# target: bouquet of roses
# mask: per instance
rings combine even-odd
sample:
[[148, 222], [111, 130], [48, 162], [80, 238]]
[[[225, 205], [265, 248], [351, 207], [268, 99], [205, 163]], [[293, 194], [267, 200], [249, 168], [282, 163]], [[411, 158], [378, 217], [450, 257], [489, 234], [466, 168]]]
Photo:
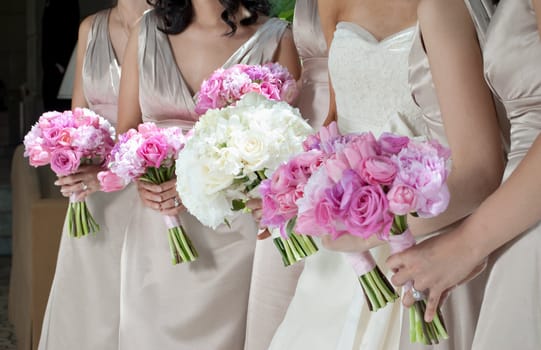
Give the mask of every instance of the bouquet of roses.
[[260, 186], [260, 191], [263, 202], [262, 223], [272, 229], [278, 228], [281, 236], [274, 238], [275, 243], [282, 255], [283, 261], [286, 266], [290, 265], [301, 260], [317, 251], [317, 247], [309, 235], [298, 235], [294, 230], [296, 220], [298, 212], [297, 200], [304, 195], [304, 187], [312, 175], [326, 159], [334, 152], [335, 148], [346, 142], [348, 136], [339, 135], [336, 123], [332, 123], [329, 127], [322, 127], [318, 133], [308, 136], [303, 143], [304, 152], [295, 156], [279, 166], [274, 172], [270, 178], [263, 181]]
[[[79, 166], [85, 164], [102, 163], [114, 145], [115, 130], [107, 120], [88, 109], [77, 108], [72, 111], [58, 112], [48, 112], [41, 115], [38, 121], [24, 138], [25, 156], [29, 157], [30, 164], [36, 167], [50, 164], [52, 170], [59, 176], [66, 176], [77, 172]], [[68, 231], [72, 237], [80, 237], [99, 231], [99, 225], [95, 222], [84, 201], [77, 201], [78, 193], [71, 193], [70, 202], [68, 207], [67, 218]], [[84, 183], [82, 191], [86, 188]]]
[[[108, 166], [109, 170], [98, 175], [101, 184], [105, 191], [116, 191], [131, 181], [138, 179], [155, 184], [160, 184], [173, 178], [175, 171], [175, 161], [180, 151], [184, 146], [190, 135], [184, 134], [180, 128], [171, 127], [167, 128], [159, 128], [153, 123], [148, 122], [139, 125], [138, 130], [132, 129], [120, 135], [117, 143], [109, 156]], [[168, 228], [168, 238], [171, 256], [173, 264], [195, 261], [198, 255], [189, 238], [185, 232], [177, 216], [163, 216]]]
[[270, 100], [279, 101], [283, 101], [291, 104], [298, 93], [298, 88], [295, 80], [286, 68], [276, 63], [268, 63], [263, 65], [252, 65], [238, 64], [226, 69], [221, 68], [215, 71], [210, 78], [203, 82], [197, 97], [197, 102], [195, 110], [197, 114], [203, 114], [210, 109], [219, 109], [233, 104], [240, 100], [247, 93], [254, 92], [264, 96]]
[[302, 151], [302, 142], [312, 129], [295, 108], [284, 102], [273, 101], [256, 93], [249, 93], [234, 105], [225, 108], [208, 110], [194, 126], [193, 135], [179, 155], [176, 166], [177, 178], [177, 190], [188, 210], [205, 225], [214, 228], [223, 223], [227, 223], [236, 216], [238, 211], [245, 209], [246, 200], [259, 197], [258, 186], [275, 169], [292, 155]]
[[[379, 239], [389, 241], [393, 253], [404, 250], [416, 243], [407, 227], [406, 215], [411, 212], [425, 217], [438, 215], [446, 209], [449, 201], [449, 194], [446, 182], [448, 172], [447, 165], [450, 152], [434, 141], [423, 142], [387, 133], [376, 140], [370, 132], [348, 136], [344, 143], [337, 143], [333, 152], [310, 178], [304, 187], [304, 195], [297, 200], [298, 215], [295, 227], [297, 233], [315, 235], [329, 234], [334, 238], [347, 234], [368, 238], [376, 234]], [[377, 310], [398, 297], [394, 290], [368, 253], [363, 256], [350, 256], [371, 310]], [[427, 325], [423, 320], [424, 301], [420, 299], [410, 311], [412, 341], [419, 341], [431, 344], [448, 337], [440, 315]]]

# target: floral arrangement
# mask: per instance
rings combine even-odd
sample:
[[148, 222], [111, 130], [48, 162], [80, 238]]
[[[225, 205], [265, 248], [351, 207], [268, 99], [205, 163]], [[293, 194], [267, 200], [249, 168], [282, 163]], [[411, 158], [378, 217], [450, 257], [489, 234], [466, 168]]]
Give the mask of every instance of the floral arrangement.
[[[76, 108], [72, 111], [56, 112], [56, 111], [44, 113], [24, 138], [25, 154], [29, 159], [29, 163], [35, 167], [49, 165], [58, 176], [66, 176], [76, 173], [81, 165], [86, 164], [102, 163], [108, 155], [114, 144], [115, 131], [109, 122], [104, 118], [87, 109]], [[81, 237], [98, 231], [99, 227], [89, 211], [85, 202], [76, 200], [79, 193], [71, 193], [70, 202], [68, 207], [67, 218], [68, 231], [72, 237]]]
[[[295, 201], [298, 208], [294, 230], [298, 233], [317, 236], [327, 234], [335, 238], [348, 234], [367, 239], [375, 235], [381, 240], [388, 241], [393, 253], [407, 249], [416, 242], [407, 228], [406, 215], [411, 214], [427, 217], [439, 215], [447, 208], [449, 197], [447, 183], [449, 151], [435, 141], [420, 141], [388, 133], [383, 134], [378, 141], [370, 132], [341, 137], [337, 136], [326, 143], [319, 142], [319, 137], [308, 139], [307, 143], [331, 151], [303, 187], [303, 195]], [[371, 310], [376, 310], [397, 299], [395, 291], [375, 263], [369, 252], [348, 255], [357, 274]], [[431, 344], [448, 337], [440, 317], [425, 325], [422, 317], [425, 301], [419, 299], [411, 310], [412, 341], [419, 341]]]
[[[173, 179], [175, 172], [175, 161], [190, 135], [184, 134], [182, 130], [176, 127], [160, 128], [153, 123], [148, 122], [139, 125], [138, 130], [131, 129], [119, 136], [117, 143], [111, 152], [108, 162], [108, 170], [100, 173], [98, 177], [104, 191], [115, 191], [120, 189], [130, 182], [138, 179], [155, 184], [160, 184]], [[174, 264], [195, 261], [198, 256], [197, 252], [183, 228], [177, 216], [163, 216], [168, 228], [168, 237], [172, 262]]]
[[227, 223], [235, 217], [238, 211], [245, 209], [245, 202], [252, 198], [259, 198], [258, 185], [275, 169], [292, 155], [302, 151], [302, 142], [312, 129], [295, 108], [284, 102], [273, 101], [257, 93], [249, 93], [241, 98], [236, 104], [225, 108], [208, 110], [194, 126], [193, 135], [179, 155], [176, 166], [177, 180], [177, 190], [188, 210], [205, 225], [214, 228], [223, 223]]
[[263, 65], [254, 65], [236, 64], [227, 69], [221, 68], [215, 71], [209, 78], [203, 82], [197, 97], [197, 102], [195, 110], [197, 114], [203, 114], [210, 109], [218, 109], [231, 105], [235, 103], [248, 93], [254, 92], [264, 96], [270, 100], [279, 101], [283, 101], [291, 104], [298, 94], [298, 89], [296, 81], [286, 68], [277, 63], [268, 63]]

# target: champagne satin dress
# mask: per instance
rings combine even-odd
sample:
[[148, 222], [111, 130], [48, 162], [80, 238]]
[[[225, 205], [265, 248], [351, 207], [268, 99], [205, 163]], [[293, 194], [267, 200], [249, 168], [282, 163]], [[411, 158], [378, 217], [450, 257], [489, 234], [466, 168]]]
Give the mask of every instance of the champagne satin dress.
[[[41, 350], [117, 350], [120, 308], [120, 275], [121, 253], [127, 225], [131, 215], [131, 205], [138, 197], [133, 185], [122, 191], [113, 193], [95, 192], [85, 199], [89, 209], [101, 230], [93, 235], [77, 239], [69, 237], [65, 224], [62, 235], [55, 274], [44, 319], [39, 348]], [[110, 10], [105, 10], [96, 14], [88, 36], [87, 48], [83, 66], [83, 89], [89, 108], [106, 118], [114, 125], [117, 117], [117, 104], [120, 69], [109, 37], [108, 22]]]
[[[459, 350], [470, 350], [476, 325], [488, 273], [488, 268], [473, 280], [454, 289], [442, 307], [442, 311], [449, 335], [449, 339], [432, 346], [411, 343], [409, 339], [409, 324], [408, 313], [404, 313], [400, 346], [400, 350], [434, 349]], [[421, 31], [418, 26], [409, 57], [409, 81], [413, 97], [417, 105], [421, 108], [426, 126], [426, 136], [448, 146], [442, 117], [430, 69], [428, 58], [423, 45]], [[478, 33], [479, 42], [483, 46], [485, 39], [485, 34], [489, 21], [490, 14], [479, 0], [465, 0]]]
[[[166, 227], [161, 214], [142, 205], [137, 198], [123, 252], [122, 294], [120, 338], [119, 350], [194, 350], [198, 349], [233, 350], [244, 349], [249, 298], [254, 298], [257, 293], [271, 293], [266, 289], [255, 290], [249, 287], [254, 278], [281, 278], [279, 271], [286, 271], [281, 264], [281, 259], [271, 240], [261, 241], [256, 248], [257, 227], [252, 217], [245, 214], [232, 221], [230, 227], [223, 225], [213, 230], [202, 225], [196, 218], [185, 212], [180, 215], [181, 221], [199, 254], [199, 259], [195, 262], [173, 266], [170, 261]], [[151, 121], [163, 127], [176, 126], [189, 129], [196, 121], [194, 96], [187, 85], [175, 60], [168, 36], [157, 29], [163, 25], [153, 10], [143, 15], [139, 37], [139, 98], [144, 122]], [[259, 64], [271, 61], [288, 24], [278, 19], [269, 19], [223, 64], [225, 68], [237, 63]], [[269, 253], [268, 260], [262, 260], [254, 265], [254, 255]], [[266, 318], [266, 314], [257, 314], [258, 318]], [[252, 285], [259, 286], [259, 280]], [[252, 266], [255, 274], [252, 279]]]
[[[539, 67], [541, 55], [541, 42], [535, 10], [531, 0], [501, 0], [488, 29], [484, 55], [484, 65], [486, 78], [494, 93], [505, 107], [511, 127], [508, 161], [504, 175], [504, 181], [511, 175], [541, 132], [541, 71]], [[541, 293], [541, 224], [539, 222], [518, 237], [504, 246], [493, 254], [494, 264], [489, 276], [486, 288], [472, 348], [474, 350], [500, 350], [515, 349], [528, 350], [541, 349], [541, 304], [539, 300]]]

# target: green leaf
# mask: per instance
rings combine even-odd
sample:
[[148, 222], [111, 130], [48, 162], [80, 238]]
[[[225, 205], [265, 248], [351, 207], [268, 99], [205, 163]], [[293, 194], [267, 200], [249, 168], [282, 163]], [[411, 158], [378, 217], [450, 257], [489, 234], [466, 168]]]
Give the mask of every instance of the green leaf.
[[234, 211], [238, 211], [242, 210], [246, 208], [246, 204], [245, 204], [244, 200], [238, 199], [236, 199], [232, 201], [232, 208], [230, 208]]

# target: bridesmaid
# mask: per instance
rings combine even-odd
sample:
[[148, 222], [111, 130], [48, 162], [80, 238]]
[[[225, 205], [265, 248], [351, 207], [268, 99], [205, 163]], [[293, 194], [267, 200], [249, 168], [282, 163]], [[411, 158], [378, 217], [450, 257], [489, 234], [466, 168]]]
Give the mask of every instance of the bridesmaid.
[[[180, 206], [175, 208], [175, 179], [160, 186], [138, 183], [143, 206], [135, 207], [123, 253], [123, 272], [122, 313], [119, 349], [140, 349], [183, 350], [203, 349], [228, 350], [243, 349], [247, 324], [248, 298], [255, 298], [254, 293], [271, 293], [266, 290], [255, 291], [250, 285], [254, 255], [263, 254], [269, 261], [255, 259], [254, 276], [281, 278], [280, 270], [284, 270], [279, 255], [269, 239], [256, 244], [257, 225], [250, 215], [242, 215], [231, 223], [231, 228], [223, 225], [216, 230], [206, 228]], [[228, 67], [236, 63], [255, 64], [276, 61], [287, 67], [297, 79], [300, 74], [299, 61], [287, 23], [279, 19], [266, 17], [269, 7], [268, 1], [151, 0], [154, 10], [147, 13], [133, 33], [128, 44], [119, 104], [119, 130], [124, 131], [146, 121], [152, 121], [163, 127], [178, 126], [188, 129], [197, 121], [194, 98], [202, 81], [219, 67]], [[165, 226], [161, 217], [164, 212], [170, 215], [180, 214], [181, 219], [200, 255], [198, 260], [192, 263], [172, 266], [169, 257]], [[260, 313], [257, 318], [274, 317]], [[288, 301], [288, 294], [279, 296]], [[272, 310], [277, 316], [284, 312]], [[275, 332], [269, 328], [260, 332]]]
[[425, 318], [431, 320], [443, 292], [460, 282], [473, 268], [490, 255], [494, 262], [488, 281], [472, 348], [476, 350], [493, 349], [497, 350], [510, 349], [519, 345], [521, 349], [532, 350], [541, 348], [541, 316], [539, 300], [541, 289], [540, 265], [541, 245], [541, 186], [538, 179], [541, 168], [540, 114], [541, 110], [541, 77], [537, 66], [541, 55], [541, 0], [501, 0], [488, 30], [484, 56], [484, 68], [486, 77], [496, 96], [505, 106], [511, 125], [511, 146], [502, 186], [485, 200], [477, 210], [457, 228], [445, 235], [433, 238], [403, 253], [392, 257], [388, 262], [389, 266], [399, 270], [393, 281], [400, 284], [407, 280], [414, 280], [416, 289], [427, 291], [429, 303]]
[[[94, 235], [78, 239], [70, 238], [65, 226], [61, 240], [56, 270], [43, 324], [39, 350], [96, 350], [118, 350], [118, 337], [120, 306], [120, 270], [121, 252], [131, 204], [137, 198], [134, 186], [117, 193], [102, 193], [96, 176], [100, 166], [83, 166], [79, 173], [58, 179], [57, 183], [65, 196], [80, 191], [95, 219], [102, 229]], [[145, 0], [119, 0], [116, 6], [87, 17], [80, 25], [76, 69], [72, 101], [72, 107], [88, 107], [109, 120], [115, 126], [117, 117], [117, 103], [121, 64], [130, 29], [147, 8]]]
[[[286, 268], [281, 266], [281, 259], [276, 257], [276, 250], [273, 246], [270, 250], [267, 240], [259, 240], [254, 259], [254, 268], [250, 292], [250, 300], [248, 306], [248, 321], [246, 337], [245, 350], [267, 350], [271, 341], [278, 327], [286, 315], [286, 311], [294, 294], [296, 299], [294, 308], [303, 301], [303, 292], [314, 292], [295, 290], [297, 282], [305, 264], [312, 264], [313, 260], [324, 255], [320, 252], [314, 256]], [[300, 91], [297, 104], [302, 114], [316, 130], [322, 125], [328, 109], [329, 95], [327, 64], [327, 46], [320, 27], [316, 1], [310, 0], [296, 0], [293, 21], [293, 38], [302, 62], [302, 69]], [[276, 281], [286, 282], [277, 285]], [[275, 274], [269, 274], [270, 269]], [[260, 249], [265, 245], [266, 249]]]

